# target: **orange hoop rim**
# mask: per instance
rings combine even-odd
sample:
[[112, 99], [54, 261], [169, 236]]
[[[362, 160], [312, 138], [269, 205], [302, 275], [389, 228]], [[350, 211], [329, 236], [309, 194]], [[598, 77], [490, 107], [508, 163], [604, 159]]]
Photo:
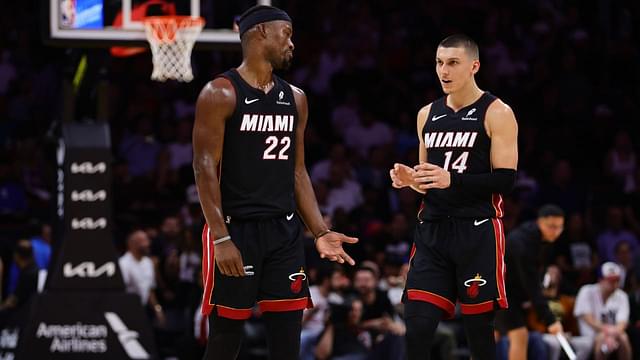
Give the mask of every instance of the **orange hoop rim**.
[[168, 15], [166, 16], [152, 16], [144, 18], [143, 21], [145, 27], [149, 27], [152, 31], [153, 38], [158, 41], [163, 41], [163, 39], [167, 39], [171, 42], [175, 37], [176, 30], [194, 27], [203, 27], [205, 23], [205, 18], [180, 15]]
[[150, 16], [143, 19], [144, 25], [148, 24], [152, 26], [174, 22], [179, 26], [177, 27], [183, 27], [204, 25], [205, 21], [203, 17], [195, 17], [183, 15], [167, 15], [165, 16]]

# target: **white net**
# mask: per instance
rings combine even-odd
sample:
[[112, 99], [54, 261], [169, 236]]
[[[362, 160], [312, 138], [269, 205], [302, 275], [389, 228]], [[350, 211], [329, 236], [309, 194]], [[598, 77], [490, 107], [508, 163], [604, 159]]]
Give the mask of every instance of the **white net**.
[[184, 16], [161, 16], [159, 17], [148, 17], [144, 20], [146, 36], [150, 44], [153, 60], [153, 71], [150, 79], [158, 81], [165, 81], [171, 79], [186, 82], [193, 80], [193, 75], [191, 65], [191, 53], [196, 40], [204, 25], [203, 18]]

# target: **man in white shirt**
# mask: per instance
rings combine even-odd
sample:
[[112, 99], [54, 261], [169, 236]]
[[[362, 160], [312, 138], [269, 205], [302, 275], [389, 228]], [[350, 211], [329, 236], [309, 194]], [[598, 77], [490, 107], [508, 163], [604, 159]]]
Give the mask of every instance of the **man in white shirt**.
[[585, 285], [580, 289], [575, 303], [574, 314], [577, 318], [581, 335], [591, 337], [594, 341], [594, 355], [596, 360], [605, 359], [616, 352], [618, 359], [631, 359], [631, 347], [628, 337], [625, 332], [629, 319], [629, 305], [628, 296], [619, 287], [620, 277], [622, 273], [620, 266], [612, 262], [605, 262], [601, 268], [601, 280], [595, 284]]
[[148, 255], [150, 251], [150, 240], [147, 234], [141, 230], [135, 230], [128, 235], [127, 242], [127, 247], [128, 251], [119, 259], [119, 264], [127, 292], [137, 294], [140, 298], [142, 305], [146, 307], [147, 303], [153, 311], [157, 319], [160, 324], [164, 323], [164, 314], [154, 292], [156, 286], [155, 279], [155, 272], [153, 263]]

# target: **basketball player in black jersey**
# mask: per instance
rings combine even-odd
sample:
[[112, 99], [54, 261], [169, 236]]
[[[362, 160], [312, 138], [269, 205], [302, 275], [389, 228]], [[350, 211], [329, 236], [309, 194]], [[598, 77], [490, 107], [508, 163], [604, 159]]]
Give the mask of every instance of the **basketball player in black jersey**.
[[478, 49], [476, 42], [464, 35], [453, 35], [443, 40], [437, 48], [436, 69], [445, 96], [422, 108], [417, 114], [417, 130], [420, 141], [419, 164], [412, 168], [398, 163], [390, 171], [393, 186], [397, 188], [409, 186], [424, 195], [418, 219], [404, 296], [408, 360], [424, 360], [429, 358], [432, 337], [440, 319], [454, 316], [455, 304], [459, 302], [469, 346], [474, 360], [495, 359], [494, 328], [494, 310], [507, 307], [504, 284], [505, 269], [503, 257], [504, 245], [502, 195], [510, 190], [515, 182], [517, 162], [517, 125], [513, 111], [505, 103], [479, 88], [474, 77], [480, 67]]
[[206, 85], [198, 97], [193, 135], [195, 177], [201, 204], [208, 225], [203, 232], [203, 313], [209, 315], [210, 331], [205, 358], [229, 360], [237, 357], [242, 339], [244, 320], [251, 316], [253, 306], [257, 301], [267, 328], [266, 334], [271, 359], [285, 360], [298, 358], [302, 310], [311, 306], [304, 261], [301, 224], [296, 212], [315, 236], [317, 250], [323, 258], [353, 265], [355, 261], [342, 249], [342, 242], [354, 243], [358, 240], [327, 229], [321, 216], [304, 162], [304, 134], [308, 113], [306, 95], [274, 74], [273, 70], [289, 68], [293, 53], [291, 18], [283, 11], [270, 6], [256, 6], [246, 11], [238, 20], [244, 62], [237, 68], [225, 72]]

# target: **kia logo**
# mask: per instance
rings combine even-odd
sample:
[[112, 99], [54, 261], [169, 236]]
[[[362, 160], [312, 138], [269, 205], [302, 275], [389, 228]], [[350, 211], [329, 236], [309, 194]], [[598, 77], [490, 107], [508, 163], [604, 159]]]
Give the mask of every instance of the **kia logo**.
[[94, 262], [85, 261], [81, 263], [74, 267], [70, 262], [65, 263], [63, 269], [64, 277], [71, 278], [75, 277], [86, 278], [96, 278], [105, 275], [108, 277], [114, 276], [116, 269], [116, 264], [112, 261], [108, 262], [97, 268]]
[[75, 191], [74, 189], [71, 194], [71, 200], [75, 202], [87, 202], [104, 201], [107, 196], [106, 190], [100, 190], [94, 193], [92, 190]]
[[86, 161], [88, 162], [77, 163], [73, 162], [70, 168], [72, 174], [86, 174], [105, 173], [107, 167], [105, 162], [94, 163]]
[[87, 217], [79, 219], [74, 217], [71, 221], [71, 228], [75, 230], [86, 230], [105, 229], [107, 225], [107, 222], [106, 218], [102, 217], [95, 219]]

